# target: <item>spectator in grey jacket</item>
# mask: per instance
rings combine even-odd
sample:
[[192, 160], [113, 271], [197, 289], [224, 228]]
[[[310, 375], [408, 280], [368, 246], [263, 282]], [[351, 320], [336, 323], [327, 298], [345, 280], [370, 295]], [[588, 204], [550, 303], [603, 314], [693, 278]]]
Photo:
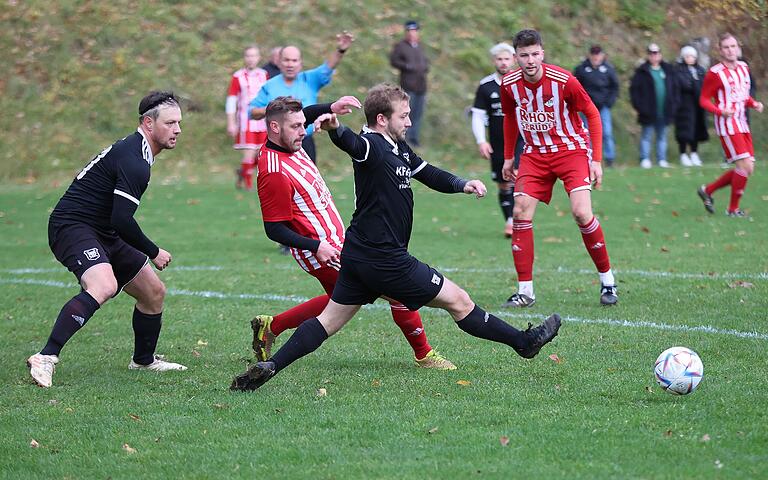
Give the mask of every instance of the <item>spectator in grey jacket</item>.
[[611, 109], [617, 99], [619, 91], [618, 77], [614, 68], [605, 58], [605, 54], [600, 45], [593, 45], [589, 51], [589, 57], [575, 69], [574, 74], [586, 91], [599, 111], [602, 125], [603, 141], [603, 160], [608, 167], [612, 166], [616, 156], [614, 139], [612, 133], [612, 124]]
[[406, 141], [412, 146], [419, 146], [420, 128], [426, 101], [427, 85], [427, 73], [429, 69], [429, 61], [425, 55], [420, 42], [420, 27], [417, 21], [409, 21], [405, 23], [405, 35], [403, 40], [394, 45], [390, 57], [390, 62], [392, 66], [400, 70], [400, 86], [410, 95], [410, 117], [412, 124], [406, 134]]

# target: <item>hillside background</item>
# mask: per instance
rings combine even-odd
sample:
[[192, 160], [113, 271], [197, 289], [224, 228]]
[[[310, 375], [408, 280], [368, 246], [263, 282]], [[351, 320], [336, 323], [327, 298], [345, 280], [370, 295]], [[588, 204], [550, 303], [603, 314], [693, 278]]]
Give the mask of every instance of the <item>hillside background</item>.
[[[56, 188], [102, 148], [135, 128], [137, 102], [151, 89], [173, 89], [185, 99], [183, 133], [177, 150], [164, 153], [154, 173], [166, 181], [230, 180], [238, 157], [226, 135], [223, 103], [230, 74], [242, 65], [241, 52], [246, 43], [258, 43], [264, 57], [272, 46], [293, 43], [303, 48], [305, 68], [317, 66], [335, 45], [334, 33], [347, 28], [357, 37], [331, 84], [322, 91], [321, 101], [350, 93], [363, 97], [367, 88], [380, 81], [396, 81], [396, 72], [388, 64], [388, 50], [402, 35], [402, 21], [413, 18], [422, 22], [422, 36], [433, 65], [423, 137], [432, 161], [452, 168], [486, 170], [485, 163], [478, 158], [465, 110], [471, 103], [478, 80], [492, 71], [487, 51], [496, 42], [509, 39], [519, 29], [533, 27], [543, 32], [548, 61], [571, 69], [581, 61], [590, 43], [601, 43], [621, 75], [622, 88], [614, 119], [620, 165], [636, 165], [638, 127], [628, 102], [628, 79], [650, 40], [661, 44], [666, 61], [675, 61], [681, 45], [692, 38], [706, 36], [715, 44], [718, 31], [731, 30], [744, 42], [744, 55], [751, 63], [758, 86], [758, 99], [766, 100], [768, 57], [768, 8], [765, 1], [719, 1], [587, 0], [522, 2], [394, 1], [386, 5], [358, 0], [245, 2], [47, 1], [5, 1], [0, 11], [0, 66], [0, 179], [6, 183], [44, 183]], [[757, 157], [766, 157], [766, 115], [753, 115]], [[320, 161], [326, 169], [346, 171], [324, 139], [320, 137]], [[719, 143], [715, 138], [702, 148], [711, 163], [719, 162]], [[362, 114], [346, 121], [356, 127], [362, 123]], [[676, 158], [674, 141], [670, 142], [670, 159]]]

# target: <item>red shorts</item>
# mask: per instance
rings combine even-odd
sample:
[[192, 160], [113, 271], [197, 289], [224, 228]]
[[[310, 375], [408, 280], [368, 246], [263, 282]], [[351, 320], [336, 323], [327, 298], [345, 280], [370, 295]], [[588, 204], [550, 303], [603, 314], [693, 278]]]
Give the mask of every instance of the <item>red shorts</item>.
[[548, 204], [551, 198], [554, 184], [560, 178], [563, 182], [565, 190], [570, 196], [571, 192], [583, 190], [591, 190], [591, 186], [589, 166], [589, 158], [587, 152], [583, 150], [567, 150], [562, 152], [541, 154], [542, 153], [525, 153], [521, 156], [517, 179], [516, 178], [514, 196], [527, 195]]
[[312, 271], [308, 273], [317, 279], [321, 284], [323, 288], [328, 295], [332, 294], [336, 283], [339, 276], [339, 271], [331, 267], [326, 266]]
[[751, 133], [735, 133], [737, 134], [719, 137], [725, 153], [726, 161], [730, 163], [743, 159], [754, 157], [754, 150]]
[[240, 131], [235, 140], [234, 149], [258, 149], [266, 142], [267, 136], [267, 132]]

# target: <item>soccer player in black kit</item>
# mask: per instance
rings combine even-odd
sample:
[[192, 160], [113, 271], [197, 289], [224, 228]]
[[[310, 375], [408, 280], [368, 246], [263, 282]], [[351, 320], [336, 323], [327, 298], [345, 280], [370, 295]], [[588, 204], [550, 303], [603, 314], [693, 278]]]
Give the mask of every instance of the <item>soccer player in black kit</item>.
[[160, 333], [165, 287], [150, 265], [150, 260], [158, 270], [163, 270], [171, 261], [171, 254], [154, 244], [142, 231], [133, 216], [149, 183], [151, 166], [162, 149], [173, 149], [180, 133], [181, 111], [178, 99], [170, 92], [152, 92], [141, 100], [139, 107], [139, 125], [137, 131], [106, 148], [81, 170], [51, 213], [48, 229], [49, 245], [57, 260], [77, 277], [82, 290], [64, 305], [42, 350], [27, 359], [31, 377], [40, 387], [50, 387], [62, 347], [90, 318], [100, 306], [123, 290], [137, 300], [133, 313], [133, 328], [135, 336], [134, 355], [127, 368], [157, 371], [186, 370], [185, 366], [167, 361], [154, 353]]
[[404, 140], [406, 130], [410, 126], [408, 96], [400, 87], [381, 83], [370, 90], [364, 104], [367, 125], [360, 136], [340, 124], [334, 114], [321, 117], [323, 129], [328, 130], [331, 140], [353, 158], [356, 206], [341, 254], [341, 270], [329, 304], [318, 317], [304, 321], [279, 351], [266, 361], [254, 364], [243, 374], [236, 377], [230, 388], [234, 390], [254, 390], [297, 359], [313, 351], [351, 319], [363, 304], [371, 303], [381, 296], [399, 301], [413, 311], [425, 305], [444, 309], [453, 317], [459, 328], [474, 336], [508, 345], [524, 358], [533, 358], [542, 347], [556, 336], [561, 322], [557, 313], [550, 316], [540, 326], [520, 331], [475, 305], [467, 293], [435, 269], [411, 256], [407, 251], [413, 220], [413, 196], [410, 185], [412, 177], [434, 190], [446, 193], [462, 192], [483, 197], [487, 188], [478, 180], [464, 180], [427, 163], [417, 156]]
[[[483, 78], [476, 91], [475, 98], [472, 108], [472, 130], [475, 137], [480, 155], [490, 161], [492, 180], [498, 184], [498, 199], [505, 222], [504, 236], [511, 238], [513, 233], [514, 181], [505, 181], [502, 175], [502, 169], [504, 161], [504, 133], [503, 129], [504, 115], [501, 104], [500, 93], [501, 78], [513, 68], [518, 68], [515, 59], [515, 49], [507, 43], [502, 42], [492, 47], [489, 51], [493, 60], [496, 72]], [[518, 136], [515, 152], [515, 169], [519, 163], [524, 144], [522, 136]], [[486, 124], [488, 132], [489, 141], [486, 137]]]

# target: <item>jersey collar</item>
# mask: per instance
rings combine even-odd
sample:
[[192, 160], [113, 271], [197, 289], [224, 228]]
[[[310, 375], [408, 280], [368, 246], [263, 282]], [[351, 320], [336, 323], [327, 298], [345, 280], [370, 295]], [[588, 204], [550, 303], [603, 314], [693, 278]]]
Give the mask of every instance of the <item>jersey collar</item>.
[[362, 133], [369, 133], [378, 134], [382, 136], [393, 148], [392, 152], [397, 156], [399, 151], [397, 143], [393, 141], [389, 135], [382, 133], [372, 129], [365, 124], [362, 128]]
[[151, 166], [154, 164], [154, 158], [149, 141], [145, 135], [141, 127], [137, 127], [137, 132], [141, 135], [142, 139], [142, 155], [145, 161]]

